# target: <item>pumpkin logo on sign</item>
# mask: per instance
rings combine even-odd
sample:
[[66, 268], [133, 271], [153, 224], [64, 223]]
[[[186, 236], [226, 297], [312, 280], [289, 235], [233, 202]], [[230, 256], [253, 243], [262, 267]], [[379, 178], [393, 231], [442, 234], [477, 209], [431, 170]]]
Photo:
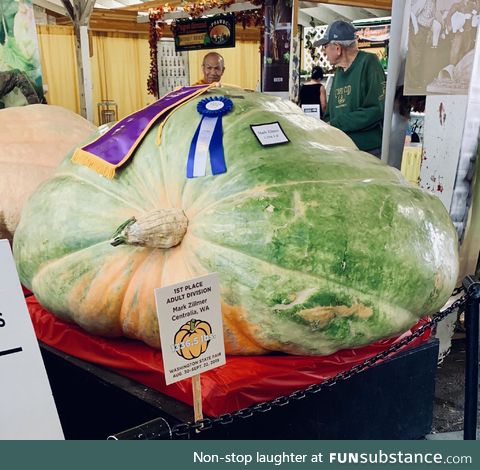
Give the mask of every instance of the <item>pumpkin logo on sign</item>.
[[230, 27], [230, 23], [225, 20], [220, 19], [215, 21], [210, 25], [209, 32], [210, 39], [213, 44], [217, 45], [221, 45], [225, 44], [230, 40], [231, 32]]
[[197, 358], [207, 350], [210, 340], [215, 337], [212, 333], [212, 329], [209, 323], [205, 321], [192, 319], [183, 325], [177, 332], [174, 337], [174, 350], [177, 354], [185, 359], [189, 360]]

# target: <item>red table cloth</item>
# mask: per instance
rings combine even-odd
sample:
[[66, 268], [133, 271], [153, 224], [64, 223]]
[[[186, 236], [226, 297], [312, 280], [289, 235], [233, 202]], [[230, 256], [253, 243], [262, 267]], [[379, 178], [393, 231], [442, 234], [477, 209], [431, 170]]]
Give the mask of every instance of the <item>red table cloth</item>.
[[[284, 395], [288, 395], [294, 391], [322, 381], [350, 368], [386, 349], [425, 323], [424, 318], [409, 331], [397, 337], [382, 340], [361, 348], [342, 350], [328, 356], [294, 356], [279, 354], [260, 356], [227, 356], [227, 364], [204, 373], [201, 375], [203, 411], [207, 416], [216, 416]], [[188, 404], [192, 405], [191, 379], [186, 379], [168, 386], [165, 383], [161, 351], [156, 350], [140, 342], [123, 338], [105, 338], [93, 336], [74, 325], [61, 321], [42, 307], [33, 296], [29, 296], [26, 301], [38, 339], [51, 347], [78, 358], [107, 368], [158, 391]], [[410, 343], [407, 347], [414, 347], [426, 341], [430, 335], [429, 329], [424, 334]]]

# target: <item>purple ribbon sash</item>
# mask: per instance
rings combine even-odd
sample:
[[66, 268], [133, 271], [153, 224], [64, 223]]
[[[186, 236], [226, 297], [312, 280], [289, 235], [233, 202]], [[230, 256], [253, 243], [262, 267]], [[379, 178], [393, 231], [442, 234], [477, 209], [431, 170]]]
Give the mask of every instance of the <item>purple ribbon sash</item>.
[[212, 85], [187, 86], [169, 93], [150, 105], [130, 115], [119, 121], [104, 134], [92, 142], [80, 148], [76, 149], [72, 157], [73, 162], [84, 165], [96, 171], [103, 176], [110, 178], [114, 178], [116, 168], [122, 166], [132, 155], [150, 128], [160, 120], [165, 120], [169, 113], [179, 105], [205, 92]]

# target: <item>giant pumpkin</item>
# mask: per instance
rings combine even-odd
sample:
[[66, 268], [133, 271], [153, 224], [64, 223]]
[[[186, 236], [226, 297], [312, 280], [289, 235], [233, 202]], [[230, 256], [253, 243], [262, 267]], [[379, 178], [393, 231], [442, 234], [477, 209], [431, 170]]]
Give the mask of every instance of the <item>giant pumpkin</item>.
[[33, 192], [40, 183], [51, 176], [68, 151], [81, 142], [94, 132], [96, 127], [84, 118], [62, 107], [42, 105], [28, 105], [30, 106], [13, 107], [0, 110], [0, 238], [12, 239], [14, 232], [19, 221], [22, 208], [29, 195]]
[[[200, 120], [196, 107], [199, 97], [177, 109], [165, 123], [159, 146], [156, 142], [158, 128], [151, 128], [130, 162], [111, 181], [88, 168], [72, 163], [69, 154], [53, 177], [39, 188], [26, 205], [14, 241], [14, 253], [22, 282], [34, 292], [41, 304], [61, 318], [74, 322], [94, 334], [137, 338], [155, 347], [160, 347], [153, 289], [212, 272], [220, 275], [226, 351], [233, 354], [263, 354], [274, 350], [295, 354], [328, 354], [342, 348], [359, 346], [405, 331], [421, 317], [439, 309], [448, 298], [457, 280], [457, 239], [448, 214], [437, 198], [407, 183], [399, 172], [358, 149], [344, 133], [304, 114], [293, 104], [271, 96], [225, 87], [208, 92], [212, 95], [231, 95], [235, 108], [223, 118], [223, 140], [228, 170], [225, 174], [186, 179], [186, 162], [190, 143]], [[278, 121], [290, 140], [287, 144], [262, 148], [249, 125]], [[122, 244], [111, 246], [113, 233]]]

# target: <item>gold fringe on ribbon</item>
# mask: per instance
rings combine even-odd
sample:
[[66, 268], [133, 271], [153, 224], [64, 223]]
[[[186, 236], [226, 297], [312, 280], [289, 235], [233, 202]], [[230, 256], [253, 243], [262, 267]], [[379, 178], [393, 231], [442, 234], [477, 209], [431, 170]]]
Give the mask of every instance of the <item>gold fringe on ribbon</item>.
[[[211, 89], [219, 86], [219, 82], [213, 82], [209, 87], [204, 89], [199, 93], [197, 93], [187, 100], [179, 103], [176, 107], [176, 110], [189, 103], [193, 99]], [[166, 124], [168, 120], [172, 115], [174, 113], [170, 113], [160, 124], [157, 131], [155, 142], [156, 146], [160, 146], [163, 129]], [[177, 87], [174, 91], [181, 89], [183, 87]]]
[[99, 174], [107, 178], [112, 179], [115, 177], [116, 166], [91, 153], [86, 151], [81, 148], [77, 148], [72, 156], [71, 161], [77, 164], [85, 166], [95, 171]]
[[169, 114], [159, 125], [156, 136], [155, 143], [159, 147], [161, 143], [161, 139], [164, 126], [168, 120], [168, 118], [173, 114]]
[[[82, 148], [77, 148], [74, 152], [71, 161], [77, 164], [83, 165], [95, 171], [99, 174], [110, 179], [114, 179], [116, 169], [120, 167], [131, 157], [142, 141], [145, 136], [152, 126], [156, 124], [160, 117], [173, 109], [182, 106], [208, 90], [216, 84], [212, 84], [208, 87], [202, 88], [183, 98], [176, 103], [167, 107], [153, 117], [130, 148], [126, 155], [124, 155], [121, 161], [116, 164], [112, 164], [99, 157], [92, 153], [87, 151]], [[172, 114], [169, 114], [160, 124], [156, 141], [158, 146], [161, 138], [161, 134], [165, 121]], [[116, 123], [115, 126], [124, 121], [128, 120], [131, 115], [129, 115]], [[102, 135], [88, 145], [103, 137]]]

